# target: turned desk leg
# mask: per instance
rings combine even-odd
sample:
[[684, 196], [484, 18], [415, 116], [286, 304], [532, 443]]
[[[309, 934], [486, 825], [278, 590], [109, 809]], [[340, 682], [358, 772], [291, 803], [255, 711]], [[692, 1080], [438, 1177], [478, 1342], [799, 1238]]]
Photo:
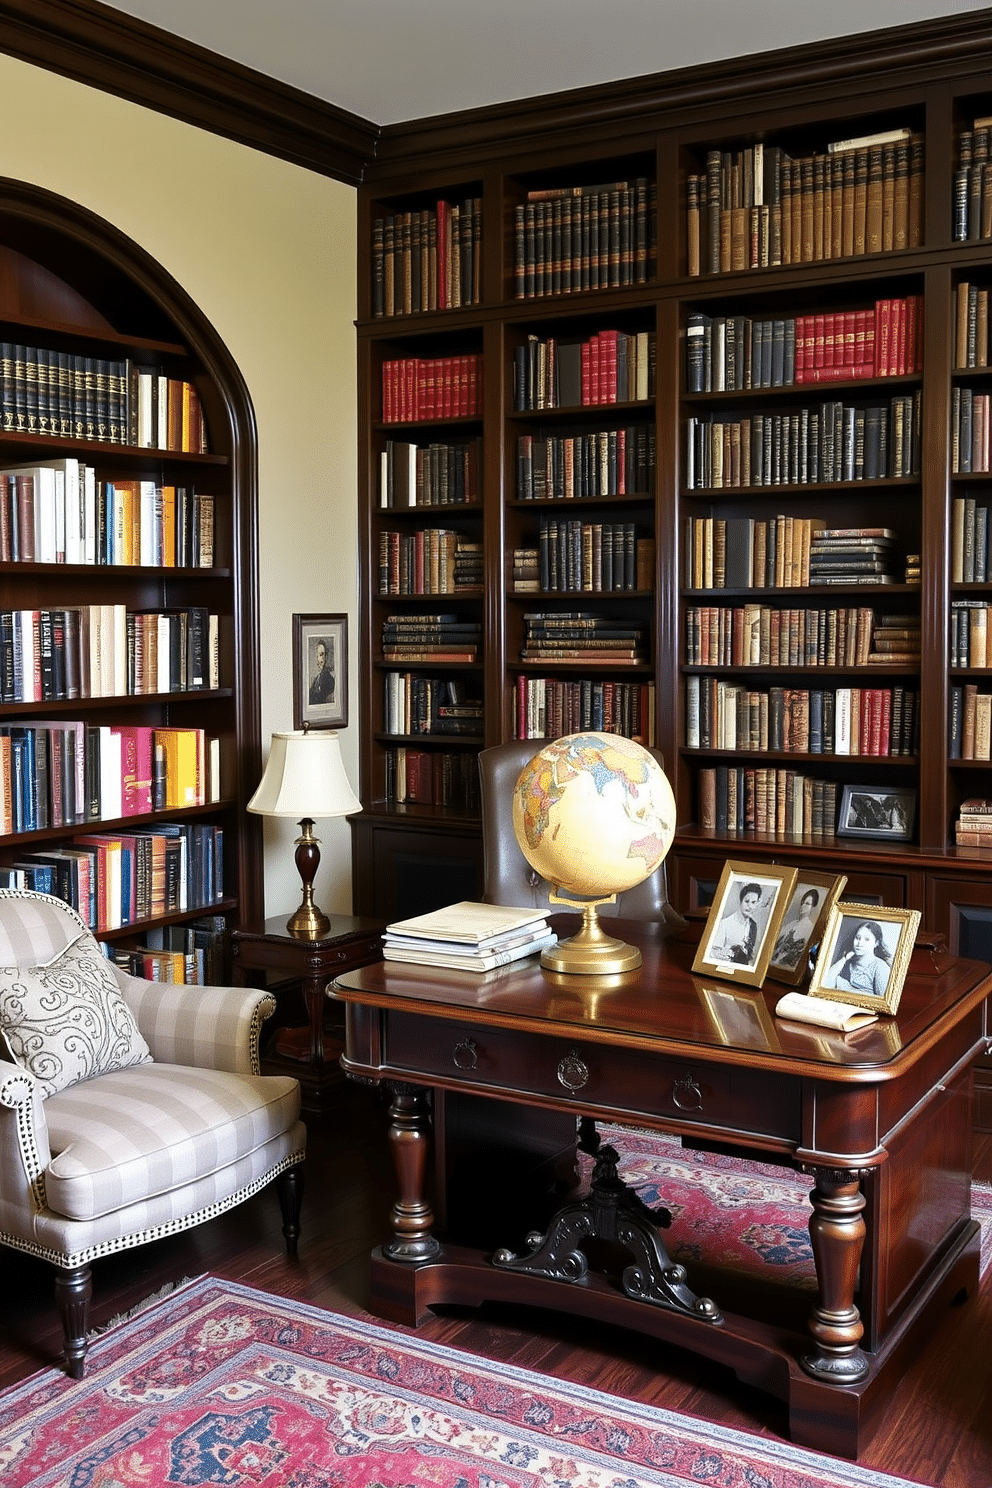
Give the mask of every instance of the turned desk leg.
[[381, 1247], [383, 1255], [393, 1261], [420, 1262], [439, 1255], [441, 1246], [431, 1232], [435, 1216], [424, 1195], [427, 1164], [431, 1149], [431, 1118], [428, 1092], [423, 1087], [392, 1085], [393, 1098], [390, 1110], [389, 1141], [399, 1188], [399, 1196], [391, 1211], [393, 1238]]
[[866, 1202], [860, 1190], [860, 1174], [856, 1171], [805, 1167], [817, 1182], [810, 1196], [814, 1211], [809, 1226], [819, 1287], [819, 1300], [808, 1321], [816, 1347], [801, 1359], [802, 1368], [813, 1377], [829, 1383], [848, 1386], [865, 1378], [869, 1371], [869, 1360], [859, 1346], [864, 1331], [854, 1296], [866, 1228], [862, 1215]]
[[302, 989], [304, 1001], [309, 1017], [310, 1039], [310, 1069], [318, 1073], [322, 1073], [324, 1063], [323, 1018], [326, 995], [326, 979], [309, 976], [303, 979]]

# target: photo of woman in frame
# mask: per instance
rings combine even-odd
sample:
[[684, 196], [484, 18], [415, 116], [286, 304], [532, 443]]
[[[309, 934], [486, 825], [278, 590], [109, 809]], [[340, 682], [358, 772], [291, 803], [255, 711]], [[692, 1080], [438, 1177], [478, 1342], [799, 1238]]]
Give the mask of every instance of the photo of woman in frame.
[[760, 985], [764, 978], [784, 907], [796, 879], [796, 869], [731, 862], [726, 862], [692, 968], [694, 972], [708, 972], [750, 985]]
[[773, 979], [797, 986], [809, 975], [809, 955], [819, 943], [831, 909], [847, 883], [846, 875], [831, 875], [800, 869], [773, 948], [768, 973]]
[[827, 924], [809, 988], [810, 995], [847, 1003], [881, 1013], [893, 1014], [897, 1011], [921, 916], [919, 910], [893, 909], [865, 904], [845, 903], [834, 907]]

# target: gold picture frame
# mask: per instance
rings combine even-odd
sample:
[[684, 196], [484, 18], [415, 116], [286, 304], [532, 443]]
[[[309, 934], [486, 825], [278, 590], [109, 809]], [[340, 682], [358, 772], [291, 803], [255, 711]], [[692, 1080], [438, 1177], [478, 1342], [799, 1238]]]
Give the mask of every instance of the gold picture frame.
[[729, 980], [745, 985], [760, 986], [764, 980], [785, 907], [789, 901], [797, 875], [796, 868], [728, 860], [724, 866], [692, 966], [693, 972]]
[[921, 916], [918, 910], [884, 908], [873, 905], [846, 902], [834, 905], [824, 933], [809, 989], [810, 994], [890, 1015], [897, 1011]]
[[847, 875], [826, 874], [800, 867], [797, 871], [796, 882], [786, 905], [770, 958], [767, 976], [792, 987], [801, 985], [809, 975], [809, 952], [820, 943], [831, 911], [847, 883]]

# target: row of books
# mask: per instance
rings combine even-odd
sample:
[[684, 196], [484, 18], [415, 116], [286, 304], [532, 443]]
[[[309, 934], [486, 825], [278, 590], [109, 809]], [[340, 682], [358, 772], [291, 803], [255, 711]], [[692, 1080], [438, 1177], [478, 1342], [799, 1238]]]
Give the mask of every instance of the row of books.
[[91, 929], [102, 933], [164, 915], [205, 907], [224, 898], [223, 828], [210, 824], [163, 823], [131, 833], [95, 833], [73, 837], [71, 844], [25, 853], [19, 861], [0, 870], [0, 883], [5, 887], [21, 887], [56, 896], [73, 906]]
[[384, 423], [423, 421], [460, 417], [475, 417], [480, 413], [482, 392], [482, 358], [479, 353], [436, 357], [408, 357], [384, 361], [382, 369], [382, 417]]
[[463, 901], [454, 905], [387, 925], [383, 938], [383, 955], [386, 960], [482, 972], [518, 961], [556, 943], [557, 938], [541, 911]]
[[698, 666], [830, 666], [855, 667], [899, 664], [920, 658], [920, 624], [918, 615], [879, 615], [870, 607], [857, 607], [788, 609], [757, 603], [740, 606], [689, 606], [686, 611], [686, 663]]
[[992, 760], [992, 693], [979, 692], [977, 684], [967, 683], [962, 685], [952, 685], [950, 690], [949, 759]]
[[482, 198], [470, 196], [459, 202], [438, 201], [432, 208], [383, 215], [374, 219], [372, 230], [372, 313], [375, 318], [452, 308], [477, 303], [481, 300], [481, 250]]
[[899, 756], [915, 754], [918, 723], [916, 690], [897, 686], [886, 688], [843, 687], [832, 689], [773, 687], [763, 692], [711, 676], [686, 676], [686, 747], [692, 749], [740, 749], [760, 751], [869, 756]]
[[949, 647], [950, 666], [983, 668], [992, 664], [992, 645], [990, 635], [992, 628], [992, 607], [985, 600], [973, 599], [951, 600]]
[[714, 149], [707, 152], [705, 171], [687, 177], [687, 273], [721, 273], [874, 254], [919, 246], [922, 241], [922, 206], [925, 138], [907, 127], [830, 143], [824, 151], [793, 159], [780, 147], [760, 143], [733, 153]]
[[524, 641], [520, 659], [526, 662], [580, 662], [584, 664], [607, 663], [613, 666], [643, 664], [647, 659], [645, 627], [630, 619], [613, 618], [587, 611], [568, 612], [533, 612], [524, 615]]
[[977, 502], [974, 497], [955, 497], [952, 502], [951, 557], [951, 583], [985, 582], [992, 571], [989, 560], [989, 507]]
[[553, 739], [588, 730], [617, 733], [649, 747], [655, 744], [655, 683], [608, 681], [591, 678], [571, 680], [520, 675], [516, 680], [513, 697], [513, 737], [520, 739]]
[[837, 782], [812, 777], [792, 770], [723, 765], [699, 770], [699, 823], [703, 830], [729, 834], [752, 832], [796, 839], [828, 837], [834, 835], [837, 819]]
[[483, 704], [481, 698], [469, 693], [462, 679], [437, 677], [407, 672], [390, 671], [385, 674], [384, 686], [383, 730], [386, 734], [406, 736], [416, 734], [481, 736], [483, 732]]
[[954, 386], [951, 391], [951, 473], [987, 473], [990, 468], [990, 394], [977, 392], [967, 387]]
[[540, 589], [546, 592], [607, 592], [646, 590], [653, 588], [654, 539], [637, 537], [635, 522], [585, 522], [544, 517], [539, 521], [538, 562]]
[[755, 319], [745, 316], [709, 316], [697, 311], [690, 314], [686, 325], [687, 391], [691, 393], [737, 391], [833, 381], [906, 375], [922, 368], [922, 295], [877, 300], [873, 309], [816, 313], [779, 319]]
[[919, 473], [921, 441], [920, 394], [894, 396], [887, 404], [858, 406], [837, 400], [794, 411], [729, 418], [717, 413], [687, 419], [685, 484], [687, 491], [770, 486], [832, 483], [907, 477]]
[[222, 915], [198, 917], [188, 923], [148, 927], [143, 934], [141, 946], [130, 947], [108, 942], [100, 943], [105, 956], [131, 975], [154, 981], [195, 985], [222, 985], [225, 974], [226, 923]]
[[690, 589], [731, 589], [808, 587], [810, 580], [810, 559], [813, 537], [822, 533], [828, 540], [839, 540], [859, 532], [879, 534], [889, 529], [827, 529], [822, 518], [802, 518], [781, 514], [766, 521], [750, 517], [728, 518], [699, 517], [686, 520], [684, 583]]
[[196, 453], [206, 453], [208, 445], [204, 414], [195, 385], [152, 369], [141, 368], [128, 359], [105, 359], [0, 341], [0, 424], [5, 432]]
[[460, 443], [433, 442], [426, 445], [388, 440], [380, 456], [380, 506], [386, 509], [473, 503], [480, 500], [481, 490], [479, 471], [480, 441], [476, 439]]
[[97, 481], [95, 469], [70, 458], [0, 471], [0, 562], [14, 562], [161, 567], [212, 567], [214, 560], [214, 497], [187, 487], [159, 486], [153, 481]]
[[433, 615], [391, 615], [382, 623], [382, 659], [387, 662], [442, 661], [476, 661], [481, 637], [481, 624], [464, 619], [453, 612]]
[[379, 593], [383, 595], [445, 594], [478, 586], [482, 544], [450, 529], [424, 528], [411, 533], [383, 530], [379, 537]]
[[992, 847], [992, 799], [981, 797], [970, 797], [962, 801], [955, 825], [955, 841], [958, 846]]
[[169, 809], [202, 805], [220, 798], [220, 740], [207, 737], [203, 729], [125, 725], [92, 725], [74, 719], [0, 726], [0, 835], [124, 818]]
[[652, 332], [629, 333], [607, 328], [580, 342], [530, 335], [514, 352], [514, 410], [522, 411], [578, 407], [649, 400], [654, 394], [656, 340]]
[[644, 176], [597, 185], [529, 190], [524, 202], [514, 209], [514, 283], [516, 298], [530, 298], [646, 283], [655, 270], [655, 184]]
[[43, 610], [0, 610], [0, 703], [29, 702], [212, 689], [219, 687], [219, 618], [203, 607], [172, 611], [128, 611], [123, 604], [95, 604]]
[[396, 746], [385, 750], [385, 788], [387, 802], [440, 806], [469, 815], [478, 815], [480, 807], [477, 755], [474, 751], [466, 752], [416, 749], [408, 746]]
[[989, 366], [988, 288], [961, 280], [954, 293], [954, 336], [952, 364], [955, 369], [963, 370]]
[[971, 128], [960, 131], [958, 147], [958, 158], [954, 173], [953, 186], [952, 240], [957, 241], [970, 241], [992, 237], [992, 171], [990, 167], [990, 132], [992, 117], [978, 117], [974, 121]]
[[654, 425], [631, 425], [623, 427], [565, 436], [520, 435], [517, 442], [516, 494], [522, 500], [576, 499], [653, 493], [656, 458], [656, 438]]

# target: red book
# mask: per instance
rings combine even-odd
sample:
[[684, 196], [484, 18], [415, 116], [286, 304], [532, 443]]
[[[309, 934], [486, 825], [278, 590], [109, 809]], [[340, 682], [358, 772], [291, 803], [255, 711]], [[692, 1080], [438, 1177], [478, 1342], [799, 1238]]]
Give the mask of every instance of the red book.
[[825, 315], [821, 313], [813, 316], [812, 364], [813, 368], [822, 368], [825, 364], [826, 337], [825, 332]]
[[876, 358], [875, 375], [880, 377], [891, 375], [891, 327], [892, 301], [888, 299], [876, 302], [876, 331], [875, 340]]
[[828, 312], [823, 314], [823, 353], [822, 364], [825, 369], [832, 369], [837, 365], [836, 350], [836, 326], [838, 318], [834, 313]]
[[892, 362], [894, 375], [905, 375], [907, 370], [906, 359], [906, 300], [895, 300], [893, 304]]

